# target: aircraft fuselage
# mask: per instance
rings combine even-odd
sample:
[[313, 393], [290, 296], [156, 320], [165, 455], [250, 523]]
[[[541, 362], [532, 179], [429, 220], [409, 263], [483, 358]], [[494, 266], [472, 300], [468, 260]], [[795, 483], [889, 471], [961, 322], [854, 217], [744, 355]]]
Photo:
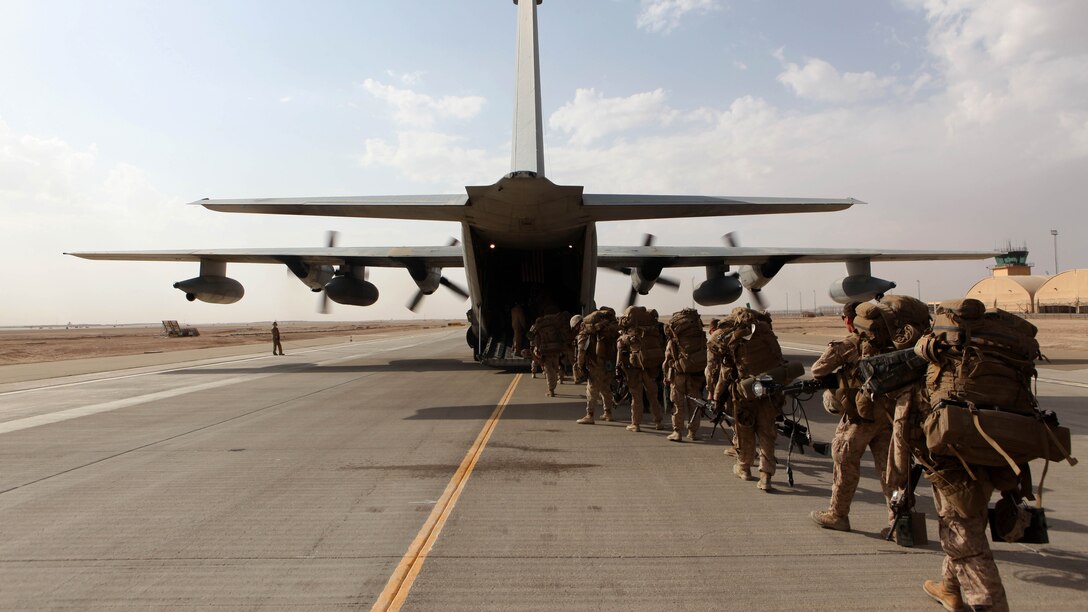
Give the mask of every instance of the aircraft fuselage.
[[507, 344], [512, 343], [511, 310], [515, 304], [520, 304], [531, 322], [536, 316], [553, 312], [583, 313], [594, 308], [593, 290], [595, 285], [597, 257], [595, 224], [581, 212], [582, 186], [558, 186], [533, 172], [512, 172], [493, 185], [467, 187], [471, 209], [462, 225], [462, 237], [474, 328], [470, 338], [477, 341], [477, 354], [483, 353], [490, 339]]

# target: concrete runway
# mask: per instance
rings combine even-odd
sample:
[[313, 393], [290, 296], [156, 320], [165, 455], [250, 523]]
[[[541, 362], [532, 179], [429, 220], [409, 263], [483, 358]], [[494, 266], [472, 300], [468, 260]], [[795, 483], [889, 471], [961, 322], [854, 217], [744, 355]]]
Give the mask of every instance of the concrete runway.
[[[585, 407], [581, 388], [564, 384], [558, 398], [545, 398], [545, 381], [489, 369], [469, 362], [462, 331], [395, 333], [348, 342], [287, 346], [288, 356], [276, 358], [251, 348], [166, 359], [162, 356], [0, 368], [0, 596], [0, 609], [281, 608], [285, 609], [396, 608], [419, 610], [758, 610], [941, 609], [921, 591], [922, 580], [939, 578], [941, 556], [928, 486], [918, 487], [932, 544], [908, 549], [877, 539], [886, 515], [869, 462], [851, 513], [852, 534], [822, 530], [810, 523], [808, 511], [826, 508], [830, 488], [831, 458], [793, 454], [796, 486], [786, 486], [784, 443], [780, 437], [777, 491], [769, 495], [733, 477], [720, 431], [711, 442], [667, 443], [664, 431], [625, 432], [628, 410], [618, 409], [620, 422], [575, 426]], [[1050, 465], [1045, 499], [1052, 545], [993, 544], [1012, 609], [1088, 610], [1088, 466]], [[1088, 359], [1073, 358], [1040, 373], [1040, 402], [1074, 430], [1074, 454], [1088, 460]], [[812, 400], [806, 404], [816, 439], [830, 442], [835, 421]], [[821, 348], [784, 336], [786, 353], [810, 364]]]

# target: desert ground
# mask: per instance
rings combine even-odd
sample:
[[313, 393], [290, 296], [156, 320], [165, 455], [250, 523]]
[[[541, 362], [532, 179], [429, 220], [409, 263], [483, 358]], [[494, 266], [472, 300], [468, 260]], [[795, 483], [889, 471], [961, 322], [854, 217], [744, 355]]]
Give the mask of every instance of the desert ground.
[[[167, 337], [161, 325], [132, 325], [0, 328], [0, 365], [5, 365], [162, 352], [226, 346], [270, 344], [270, 322], [238, 324], [196, 325], [201, 335], [193, 337]], [[464, 322], [440, 320], [403, 321], [337, 322], [280, 322], [284, 344], [289, 347], [290, 341], [333, 336], [362, 336], [390, 330], [464, 326]], [[1043, 353], [1083, 352], [1088, 351], [1088, 318], [1072, 318], [1066, 315], [1054, 315], [1029, 318], [1039, 329], [1038, 337]], [[841, 337], [844, 332], [840, 319], [836, 316], [805, 317], [780, 315], [775, 318], [775, 331], [784, 338], [820, 344]], [[714, 315], [707, 315], [703, 318], [708, 321]]]
[[[271, 345], [271, 322], [205, 325], [189, 325], [182, 323], [182, 327], [195, 327], [199, 332], [199, 336], [167, 337], [162, 325], [143, 324], [88, 326], [0, 328], [0, 366], [6, 365], [116, 356], [241, 345]], [[462, 326], [462, 323], [442, 320], [406, 320], [402, 321], [328, 322], [280, 321], [281, 339], [286, 348], [293, 341], [332, 336], [362, 336], [393, 330]]]

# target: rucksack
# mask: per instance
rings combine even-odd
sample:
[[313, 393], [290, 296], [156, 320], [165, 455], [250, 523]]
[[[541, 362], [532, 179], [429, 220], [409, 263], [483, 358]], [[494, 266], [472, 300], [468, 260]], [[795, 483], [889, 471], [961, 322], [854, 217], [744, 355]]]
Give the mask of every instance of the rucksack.
[[616, 357], [616, 345], [619, 335], [619, 327], [614, 312], [611, 308], [603, 307], [585, 316], [582, 321], [582, 328], [583, 332], [593, 337], [591, 343], [592, 354], [602, 364], [615, 363]]
[[770, 317], [764, 313], [741, 307], [737, 307], [732, 313], [730, 318], [735, 330], [722, 335], [723, 340], [727, 343], [738, 369], [738, 374], [740, 378], [762, 374], [786, 363], [780, 345], [771, 325]]
[[877, 306], [890, 315], [891, 331], [891, 341], [896, 349], [912, 348], [922, 336], [930, 330], [930, 314], [928, 306], [923, 302], [913, 297], [902, 295], [889, 295], [881, 298]]
[[540, 316], [534, 325], [534, 342], [542, 355], [551, 355], [563, 352], [569, 334], [564, 332], [570, 328], [565, 318], [557, 314]]
[[666, 326], [666, 333], [673, 342], [677, 350], [677, 363], [673, 366], [679, 371], [690, 374], [701, 373], [706, 369], [706, 335], [703, 329], [701, 317], [695, 309], [683, 309], [672, 316]]
[[1039, 410], [1030, 383], [1036, 372], [1033, 361], [1041, 356], [1034, 324], [1002, 310], [986, 310], [981, 301], [969, 299], [941, 302], [934, 317], [933, 331], [922, 338], [915, 347], [916, 353], [928, 361], [926, 380], [932, 410], [923, 423], [927, 446], [933, 454], [956, 456], [966, 464], [1010, 467], [1019, 475], [1019, 465], [1038, 458], [1077, 461], [1069, 456], [1069, 430], [1058, 426], [1056, 416]]
[[985, 306], [976, 299], [942, 301], [936, 312], [932, 332], [924, 336], [916, 346], [917, 353], [928, 361], [927, 384], [931, 398], [931, 405], [935, 406], [943, 399], [973, 404], [981, 408], [993, 408], [1029, 415], [1034, 414], [1037, 403], [1031, 389], [1031, 379], [1037, 375], [1034, 365], [1035, 359], [1041, 356], [1035, 326], [1020, 317], [1001, 310], [986, 311]]
[[652, 371], [660, 368], [664, 360], [665, 352], [665, 344], [657, 324], [651, 322], [651, 324], [633, 328], [629, 333], [631, 337], [631, 357], [633, 364], [643, 370]]

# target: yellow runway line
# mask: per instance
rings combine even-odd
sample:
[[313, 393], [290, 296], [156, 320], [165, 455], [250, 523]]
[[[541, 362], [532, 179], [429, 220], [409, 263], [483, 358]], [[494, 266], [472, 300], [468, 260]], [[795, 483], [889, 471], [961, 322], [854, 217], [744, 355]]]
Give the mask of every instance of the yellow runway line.
[[523, 374], [517, 374], [509, 386], [450, 481], [431, 513], [398, 565], [383, 591], [373, 606], [372, 611], [395, 611], [401, 608], [413, 584], [468, 480], [480, 456]]

